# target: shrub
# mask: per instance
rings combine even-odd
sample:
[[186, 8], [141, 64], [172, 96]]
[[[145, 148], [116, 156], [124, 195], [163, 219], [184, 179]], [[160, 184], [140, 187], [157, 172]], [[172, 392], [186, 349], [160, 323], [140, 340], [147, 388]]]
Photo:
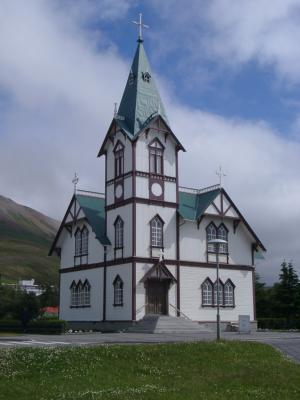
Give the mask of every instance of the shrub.
[[[53, 334], [59, 334], [65, 332], [67, 329], [67, 325], [65, 321], [56, 319], [57, 320], [38, 320], [32, 321], [27, 324], [26, 333]], [[22, 333], [24, 330], [23, 326], [21, 322], [17, 320], [0, 320], [0, 332], [7, 332]]]
[[290, 329], [300, 329], [300, 319], [289, 320], [286, 318], [258, 318], [257, 320], [258, 324], [258, 328], [263, 329], [285, 329], [283, 330]]

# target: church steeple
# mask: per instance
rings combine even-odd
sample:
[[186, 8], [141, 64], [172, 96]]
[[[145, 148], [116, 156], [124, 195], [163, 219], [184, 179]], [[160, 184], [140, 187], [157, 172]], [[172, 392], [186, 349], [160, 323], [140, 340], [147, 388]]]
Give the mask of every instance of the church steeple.
[[149, 121], [153, 117], [158, 114], [162, 116], [165, 121], [168, 122], [164, 107], [162, 102], [153, 77], [148, 59], [143, 46], [143, 40], [139, 34], [138, 44], [126, 85], [119, 108], [117, 115], [120, 125], [132, 136], [136, 135]]

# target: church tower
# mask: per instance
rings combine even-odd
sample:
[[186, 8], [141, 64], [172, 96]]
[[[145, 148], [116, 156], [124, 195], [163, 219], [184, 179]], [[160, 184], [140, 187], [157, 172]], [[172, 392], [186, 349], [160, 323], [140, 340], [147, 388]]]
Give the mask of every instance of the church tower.
[[[137, 261], [141, 261], [152, 267], [155, 260], [162, 258], [176, 260], [178, 253], [176, 237], [176, 211], [178, 207], [178, 151], [185, 150], [170, 128], [166, 112], [156, 85], [140, 34], [136, 51], [129, 73], [126, 85], [119, 108], [115, 114], [100, 150], [98, 156], [105, 155], [106, 161], [105, 187], [106, 199], [106, 227], [107, 235], [112, 244], [111, 250], [106, 257], [108, 261], [114, 261], [121, 264], [130, 259], [132, 264], [132, 284], [134, 293], [137, 282]], [[135, 319], [135, 307], [133, 303], [133, 319]], [[145, 274], [145, 269], [139, 273]]]

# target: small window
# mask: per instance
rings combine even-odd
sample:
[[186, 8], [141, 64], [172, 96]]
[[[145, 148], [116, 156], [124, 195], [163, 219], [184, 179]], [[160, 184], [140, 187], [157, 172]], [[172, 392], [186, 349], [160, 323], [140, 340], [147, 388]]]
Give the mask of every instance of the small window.
[[[224, 225], [225, 224], [221, 224], [218, 229], [218, 238], [226, 241], [227, 242], [228, 238], [228, 234], [227, 230]], [[228, 243], [222, 243], [219, 246], [219, 252], [222, 253], [228, 253]]]
[[233, 283], [229, 280], [225, 283], [224, 288], [224, 305], [228, 307], [234, 307], [234, 287]]
[[114, 150], [115, 158], [115, 177], [119, 177], [119, 176], [123, 175], [124, 171], [124, 146], [119, 140], [116, 145]]
[[114, 289], [114, 306], [123, 306], [123, 282], [119, 275], [118, 274], [113, 283]]
[[202, 305], [205, 306], [212, 306], [213, 304], [213, 286], [210, 280], [209, 279], [205, 279], [207, 280], [203, 282], [202, 287]]
[[83, 285], [80, 279], [77, 284], [74, 280], [70, 286], [71, 300], [71, 307], [77, 308], [90, 306], [91, 287], [89, 281], [86, 279]]
[[217, 230], [215, 225], [211, 222], [206, 229], [207, 235], [207, 251], [210, 252], [215, 252], [215, 245], [211, 243], [208, 242], [211, 240], [213, 240], [217, 238]]
[[115, 248], [118, 249], [123, 248], [124, 238], [124, 224], [123, 220], [119, 217], [118, 216], [115, 222]]
[[88, 240], [89, 232], [87, 228], [85, 227], [84, 227], [81, 233], [81, 254], [83, 255], [87, 255], [88, 253]]
[[162, 144], [160, 143], [158, 139], [155, 139], [149, 146], [149, 167], [150, 173], [161, 175], [163, 175], [163, 156], [164, 148]]
[[86, 280], [83, 286], [83, 306], [90, 306], [91, 288], [90, 284], [88, 280]]
[[150, 73], [147, 71], [146, 72], [142, 72], [142, 78], [145, 82], [150, 83], [151, 77]]
[[81, 254], [81, 232], [79, 228], [76, 230], [75, 237], [75, 256], [80, 256]]
[[163, 222], [159, 216], [158, 215], [152, 219], [150, 223], [151, 231], [151, 246], [154, 247], [158, 247], [162, 248], [163, 246]]
[[135, 79], [135, 75], [132, 71], [131, 69], [128, 80], [129, 85], [132, 85], [133, 84]]
[[[219, 299], [219, 305], [222, 306], [223, 306], [223, 285], [221, 281], [219, 279], [219, 285], [217, 284], [217, 280], [214, 284], [214, 304], [216, 307], [218, 303], [217, 302]], [[217, 295], [218, 287], [219, 286], [219, 297], [217, 300]]]

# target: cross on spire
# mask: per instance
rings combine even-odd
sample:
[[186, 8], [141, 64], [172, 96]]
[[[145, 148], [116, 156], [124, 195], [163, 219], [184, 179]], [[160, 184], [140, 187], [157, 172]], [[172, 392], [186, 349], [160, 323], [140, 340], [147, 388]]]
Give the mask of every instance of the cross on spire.
[[133, 21], [131, 22], [139, 26], [139, 33], [138, 42], [142, 42], [143, 41], [142, 34], [143, 28], [147, 28], [148, 30], [149, 26], [144, 24], [143, 25], [142, 18], [142, 13], [140, 13], [139, 16], [139, 22], [135, 21]]
[[74, 194], [76, 194], [76, 188], [79, 181], [79, 178], [76, 172], [75, 173], [74, 177], [72, 181], [72, 182], [74, 186]]
[[216, 175], [219, 176], [219, 180], [220, 188], [222, 188], [222, 178], [226, 176], [227, 175], [223, 173], [222, 166], [219, 166], [219, 168], [216, 172]]

